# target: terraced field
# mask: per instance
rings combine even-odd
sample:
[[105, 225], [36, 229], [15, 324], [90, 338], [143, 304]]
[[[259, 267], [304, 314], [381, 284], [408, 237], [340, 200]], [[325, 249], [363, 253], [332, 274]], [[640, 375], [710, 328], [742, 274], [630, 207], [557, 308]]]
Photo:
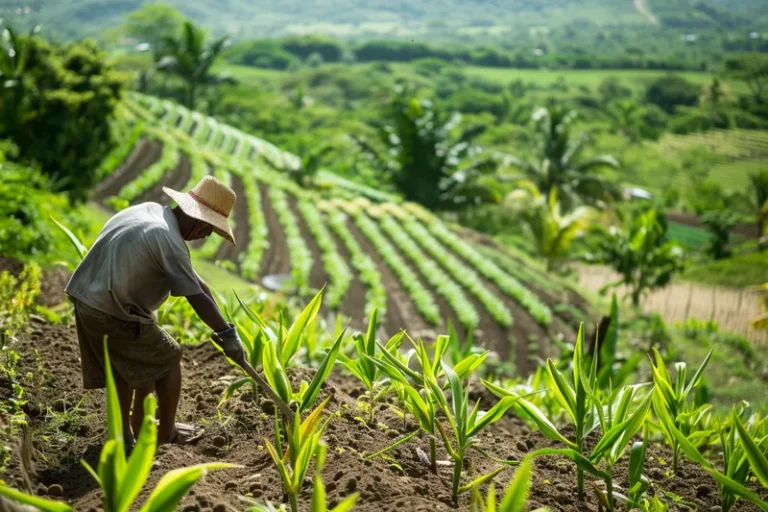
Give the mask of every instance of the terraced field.
[[300, 164], [298, 158], [267, 142], [167, 101], [135, 94], [121, 108], [123, 120], [141, 135], [126, 139], [126, 147], [117, 147], [105, 171], [106, 177], [93, 194], [93, 200], [111, 208], [148, 201], [166, 204], [171, 200], [160, 191], [163, 185], [186, 191], [209, 172], [232, 186], [239, 198], [233, 218], [237, 247], [217, 237], [208, 238], [199, 249], [210, 260], [226, 261], [245, 278], [258, 284], [266, 275], [289, 274], [287, 291], [304, 295], [325, 285], [327, 310], [351, 317], [358, 327], [374, 307], [378, 309], [387, 333], [409, 326], [409, 332], [430, 336], [448, 320], [465, 332], [473, 328], [477, 339], [518, 363], [523, 371], [538, 357], [548, 356], [548, 340], [557, 333], [570, 334], [586, 304], [575, 292], [476, 233], [455, 230], [422, 208], [324, 172], [319, 175], [322, 193], [296, 185], [283, 171]]

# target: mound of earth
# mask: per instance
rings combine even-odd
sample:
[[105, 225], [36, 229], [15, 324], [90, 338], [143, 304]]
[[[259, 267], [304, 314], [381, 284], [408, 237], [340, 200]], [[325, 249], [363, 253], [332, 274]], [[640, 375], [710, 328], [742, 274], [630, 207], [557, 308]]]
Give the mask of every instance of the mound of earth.
[[[33, 321], [28, 332], [19, 336], [13, 347], [21, 356], [17, 374], [23, 377], [27, 402], [24, 410], [29, 416], [27, 434], [14, 441], [11, 463], [5, 478], [10, 485], [66, 500], [78, 510], [97, 511], [101, 506], [99, 489], [80, 464], [81, 457], [95, 466], [106, 436], [103, 391], [83, 392], [80, 380], [79, 357], [75, 328]], [[205, 462], [223, 461], [239, 464], [240, 468], [208, 474], [184, 499], [179, 510], [209, 512], [244, 510], [243, 495], [277, 504], [284, 501], [279, 477], [264, 447], [264, 439], [273, 440], [274, 403], [246, 392], [217, 407], [227, 382], [235, 376], [235, 372], [211, 345], [186, 346], [183, 362], [184, 386], [178, 420], [204, 425], [207, 434], [194, 446], [160, 446], [142, 501], [164, 473], [172, 469]], [[463, 496], [458, 507], [451, 504], [449, 484], [453, 468], [440, 464], [438, 476], [431, 473], [417, 452], [428, 451], [428, 440], [422, 435], [387, 453], [392, 458], [367, 460], [361, 455], [374, 453], [418, 427], [410, 420], [405, 423], [382, 404], [376, 412], [376, 424], [367, 424], [355, 401], [363, 392], [359, 383], [347, 376], [336, 373], [324, 383], [318, 401], [330, 397], [329, 412], [334, 414], [323, 437], [329, 449], [322, 476], [332, 505], [353, 492], [360, 493], [355, 512], [469, 510], [469, 497]], [[650, 446], [644, 471], [652, 482], [649, 494], [660, 496], [675, 511], [694, 510], [719, 511], [719, 492], [716, 483], [699, 467], [684, 460], [676, 477], [670, 477], [671, 452], [663, 445]], [[582, 502], [576, 495], [576, 474], [574, 464], [554, 456], [536, 459], [530, 507], [548, 506], [554, 511], [598, 511], [593, 489], [600, 485], [588, 478], [586, 495]], [[556, 446], [516, 417], [508, 415], [479, 435], [480, 446], [498, 459], [519, 460], [536, 448]], [[471, 452], [464, 470], [467, 475], [485, 473], [498, 465], [479, 453]], [[626, 456], [616, 469], [615, 484], [625, 488], [628, 472]], [[501, 492], [515, 471], [510, 466], [495, 478], [497, 491]], [[309, 510], [311, 487], [309, 481], [300, 495], [301, 510]], [[311, 378], [312, 369], [292, 369], [292, 378]], [[489, 406], [494, 400], [478, 389], [472, 396]], [[740, 502], [732, 509], [736, 512], [758, 511], [756, 507]], [[438, 458], [447, 461], [447, 453], [440, 448]], [[11, 390], [1, 389], [4, 396]]]

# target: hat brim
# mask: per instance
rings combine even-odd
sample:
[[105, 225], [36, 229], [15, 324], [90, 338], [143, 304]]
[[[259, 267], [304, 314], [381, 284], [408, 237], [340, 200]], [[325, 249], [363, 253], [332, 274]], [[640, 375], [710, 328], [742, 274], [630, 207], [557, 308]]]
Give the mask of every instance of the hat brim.
[[212, 209], [198, 202], [188, 194], [171, 189], [163, 186], [162, 191], [174, 200], [184, 213], [193, 218], [210, 224], [215, 232], [235, 245], [235, 240], [234, 235], [226, 217]]

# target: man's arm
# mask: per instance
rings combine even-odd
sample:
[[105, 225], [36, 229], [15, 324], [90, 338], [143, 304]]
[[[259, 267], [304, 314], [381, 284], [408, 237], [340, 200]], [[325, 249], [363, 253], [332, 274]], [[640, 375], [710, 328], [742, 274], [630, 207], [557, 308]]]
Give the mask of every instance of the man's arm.
[[231, 327], [221, 313], [217, 305], [213, 299], [207, 286], [203, 286], [204, 293], [188, 296], [186, 298], [198, 316], [205, 324], [215, 332], [225, 331]]

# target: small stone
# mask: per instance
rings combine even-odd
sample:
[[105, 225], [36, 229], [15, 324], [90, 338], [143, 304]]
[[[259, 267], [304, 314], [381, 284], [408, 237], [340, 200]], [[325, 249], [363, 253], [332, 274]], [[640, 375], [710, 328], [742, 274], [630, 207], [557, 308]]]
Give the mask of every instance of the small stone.
[[213, 512], [227, 512], [227, 508], [226, 504], [225, 504], [219, 503], [221, 504], [216, 504], [213, 508]]
[[351, 493], [355, 491], [357, 488], [357, 482], [358, 481], [353, 478], [347, 482], [346, 486], [346, 490]]
[[269, 415], [273, 415], [275, 411], [275, 405], [273, 401], [268, 399], [266, 399], [261, 402], [261, 407], [264, 413], [268, 414]]
[[721, 506], [718, 506], [716, 505], [707, 510], [709, 511], [707, 512], [722, 512], [722, 510]]
[[51, 496], [56, 497], [60, 497], [64, 495], [64, 491], [62, 486], [58, 484], [54, 484], [49, 487], [48, 488], [48, 494]]
[[238, 488], [238, 483], [234, 481], [229, 481], [231, 482], [227, 482], [224, 487], [225, 490], [234, 490]]
[[225, 437], [221, 436], [217, 436], [212, 439], [212, 443], [217, 447], [223, 447], [226, 445], [227, 441]]
[[261, 492], [262, 488], [262, 484], [258, 483], [254, 483], [250, 486], [249, 491], [252, 493]]
[[334, 482], [331, 482], [326, 485], [326, 492], [329, 493], [330, 493], [336, 490], [337, 486], [338, 485]]

